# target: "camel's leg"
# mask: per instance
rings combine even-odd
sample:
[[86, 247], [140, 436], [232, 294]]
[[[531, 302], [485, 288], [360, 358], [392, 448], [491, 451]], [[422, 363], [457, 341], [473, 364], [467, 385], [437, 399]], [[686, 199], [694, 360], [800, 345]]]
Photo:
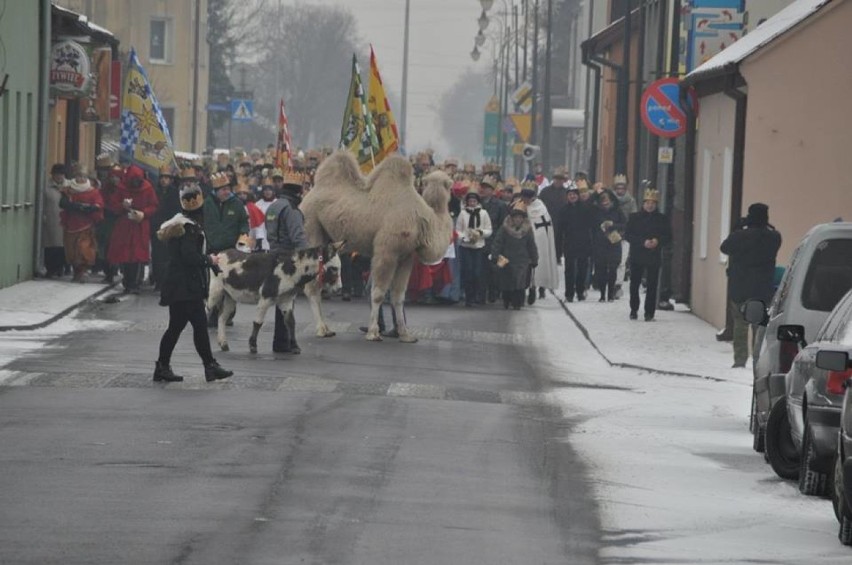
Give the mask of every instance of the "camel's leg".
[[261, 297], [257, 305], [256, 313], [256, 317], [253, 323], [252, 333], [249, 339], [250, 353], [257, 353], [257, 337], [265, 319], [266, 314], [269, 308], [276, 304], [270, 299]]
[[322, 288], [317, 278], [305, 285], [304, 292], [308, 299], [316, 325], [316, 335], [319, 337], [333, 337], [336, 333], [330, 330], [324, 319], [321, 306], [322, 300], [321, 292]]
[[396, 319], [396, 325], [399, 336], [399, 341], [406, 343], [416, 343], [417, 339], [408, 333], [404, 312], [404, 299], [408, 284], [411, 271], [413, 267], [413, 257], [409, 256], [398, 264], [397, 268], [392, 281], [390, 291], [392, 308]]
[[379, 311], [386, 293], [389, 288], [396, 270], [397, 264], [396, 258], [389, 259], [381, 257], [381, 251], [377, 249], [371, 263], [371, 276], [372, 280], [371, 301], [371, 316], [366, 339], [370, 341], [381, 341], [382, 339], [379, 331], [378, 320]]
[[226, 339], [225, 330], [226, 322], [229, 317], [233, 315], [236, 309], [236, 303], [232, 297], [223, 291], [221, 299], [221, 303], [218, 305], [219, 309], [218, 317], [217, 340], [221, 350], [224, 351], [229, 351], [229, 346]]

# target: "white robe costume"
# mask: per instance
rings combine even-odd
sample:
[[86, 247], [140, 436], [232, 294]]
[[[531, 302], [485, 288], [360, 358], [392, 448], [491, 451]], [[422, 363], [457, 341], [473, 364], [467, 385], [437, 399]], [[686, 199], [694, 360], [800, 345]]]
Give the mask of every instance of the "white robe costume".
[[537, 198], [527, 206], [527, 212], [533, 228], [534, 239], [538, 250], [539, 259], [538, 266], [534, 269], [532, 287], [543, 287], [547, 289], [554, 290], [559, 288], [559, 271], [556, 260], [555, 241], [555, 234], [553, 222], [548, 213], [545, 204]]

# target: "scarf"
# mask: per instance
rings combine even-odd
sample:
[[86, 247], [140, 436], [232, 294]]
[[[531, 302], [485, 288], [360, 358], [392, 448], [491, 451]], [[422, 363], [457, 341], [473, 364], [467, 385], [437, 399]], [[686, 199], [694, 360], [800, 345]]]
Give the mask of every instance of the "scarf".
[[76, 179], [71, 179], [68, 185], [74, 192], [78, 193], [82, 193], [87, 192], [92, 189], [90, 181], [87, 178], [84, 183], [77, 183]]
[[468, 228], [473, 229], [479, 229], [481, 221], [480, 218], [481, 207], [472, 208], [466, 208], [469, 214]]

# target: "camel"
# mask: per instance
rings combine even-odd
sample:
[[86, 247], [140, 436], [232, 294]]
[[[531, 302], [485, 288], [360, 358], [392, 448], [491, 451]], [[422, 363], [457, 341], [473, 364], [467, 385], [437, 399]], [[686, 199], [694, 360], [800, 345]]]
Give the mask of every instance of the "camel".
[[[409, 278], [415, 259], [430, 265], [441, 261], [452, 238], [453, 225], [448, 206], [452, 181], [446, 173], [437, 170], [423, 177], [422, 196], [414, 189], [414, 170], [407, 158], [399, 155], [388, 156], [367, 177], [363, 176], [353, 155], [349, 151], [339, 150], [324, 160], [316, 171], [315, 184], [300, 206], [305, 218], [305, 230], [310, 245], [325, 245], [333, 241], [346, 241], [345, 250], [371, 257], [372, 288], [371, 297], [371, 312], [366, 339], [370, 341], [382, 341], [378, 326], [379, 306], [390, 289], [391, 304], [395, 314], [400, 342], [411, 343], [418, 341], [408, 331], [402, 309]], [[320, 294], [315, 284], [305, 288], [315, 314], [321, 319]], [[323, 322], [317, 321], [317, 335], [324, 338], [333, 335]]]

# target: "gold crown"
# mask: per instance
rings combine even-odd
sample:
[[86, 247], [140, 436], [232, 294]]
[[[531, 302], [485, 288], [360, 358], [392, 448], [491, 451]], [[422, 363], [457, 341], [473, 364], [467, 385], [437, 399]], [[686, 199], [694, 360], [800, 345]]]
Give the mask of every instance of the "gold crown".
[[648, 201], [648, 200], [656, 202], [660, 201], [659, 200], [659, 191], [655, 189], [651, 188], [647, 188], [644, 192], [643, 201]]
[[534, 180], [527, 180], [522, 183], [521, 188], [523, 190], [531, 190], [536, 192], [537, 194], [538, 190], [538, 186]]
[[615, 174], [613, 181], [613, 185], [627, 185], [628, 181], [626, 175], [622, 174], [617, 174], [616, 176]]
[[492, 175], [485, 175], [480, 182], [480, 185], [487, 185], [493, 188], [496, 187], [497, 183], [497, 178]]
[[185, 167], [180, 170], [179, 177], [182, 180], [193, 180], [197, 179], [195, 171], [192, 167]]
[[568, 172], [566, 168], [564, 167], [558, 167], [554, 170], [553, 175], [553, 179], [560, 178], [567, 179], [568, 177]]
[[215, 173], [210, 176], [210, 184], [214, 189], [218, 189], [226, 187], [230, 187], [231, 181], [228, 175], [224, 172]]
[[304, 179], [304, 174], [293, 170], [288, 170], [283, 176], [283, 183], [286, 185], [293, 185], [302, 186]]
[[575, 183], [576, 187], [579, 192], [587, 192], [589, 189], [588, 181], [584, 179], [579, 179], [575, 181]]
[[174, 174], [171, 165], [164, 165], [159, 168], [159, 175], [162, 176], [174, 176]]

